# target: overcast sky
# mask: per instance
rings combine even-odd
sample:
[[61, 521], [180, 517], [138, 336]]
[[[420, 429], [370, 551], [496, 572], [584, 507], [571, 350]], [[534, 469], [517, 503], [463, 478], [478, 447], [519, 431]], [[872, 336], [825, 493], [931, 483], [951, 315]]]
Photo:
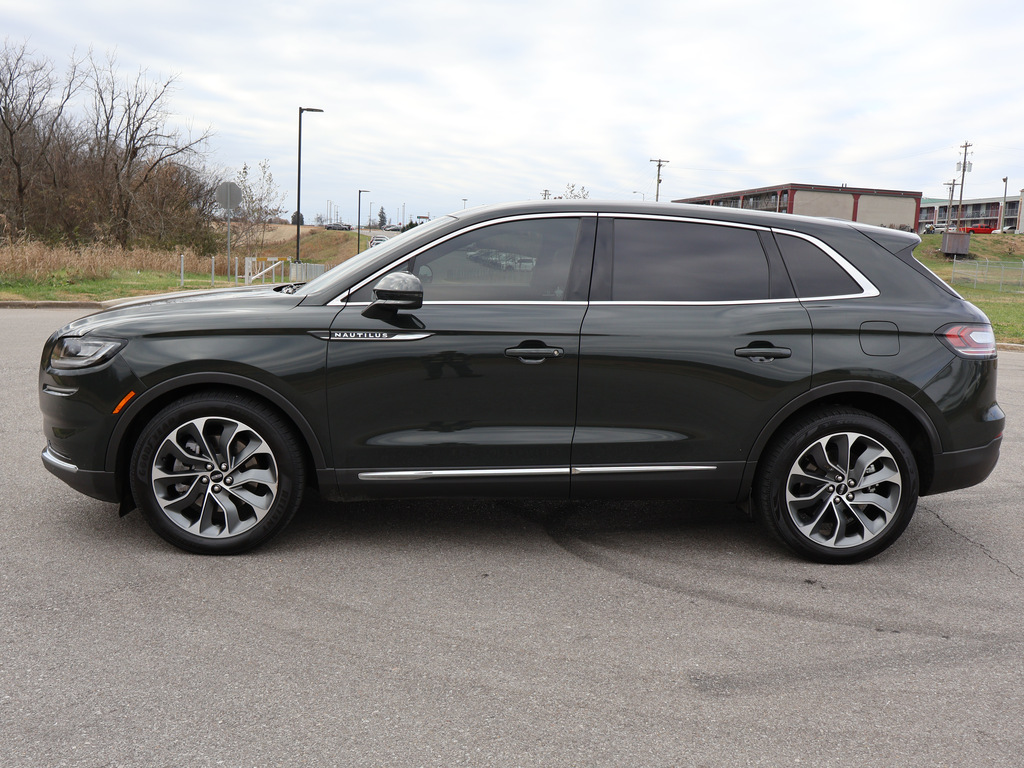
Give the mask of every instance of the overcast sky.
[[0, 0], [0, 33], [63, 68], [73, 51], [116, 52], [121, 74], [179, 78], [170, 104], [182, 124], [213, 131], [209, 162], [230, 180], [241, 166], [267, 159], [289, 213], [295, 206], [298, 107], [323, 108], [324, 112], [303, 115], [302, 206], [308, 223], [333, 200], [345, 221], [354, 221], [358, 189], [364, 189], [363, 212], [383, 206], [390, 218], [440, 214], [469, 205], [538, 198], [545, 188], [558, 195], [570, 183], [587, 188], [592, 199], [654, 199], [657, 157], [670, 161], [662, 170], [661, 200], [791, 182], [913, 190], [945, 198], [964, 142], [973, 144], [965, 197], [1002, 196], [1004, 175], [1014, 196], [1024, 185], [1024, 2], [993, 0], [972, 7], [961, 2], [682, 0], [397, 0], [267, 2], [219, 0]]

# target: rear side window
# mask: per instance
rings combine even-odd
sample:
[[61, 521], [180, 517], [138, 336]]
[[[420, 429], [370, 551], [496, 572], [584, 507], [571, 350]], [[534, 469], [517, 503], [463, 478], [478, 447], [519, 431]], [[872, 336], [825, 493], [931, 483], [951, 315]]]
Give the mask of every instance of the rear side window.
[[776, 240], [782, 253], [786, 266], [799, 298], [858, 295], [863, 293], [863, 289], [841, 266], [822, 250], [810, 242], [798, 237], [776, 234]]
[[675, 302], [734, 302], [770, 299], [769, 265], [756, 231], [741, 228], [685, 222], [632, 219], [616, 219], [614, 227], [614, 265], [612, 279], [612, 300], [626, 302], [660, 301]]

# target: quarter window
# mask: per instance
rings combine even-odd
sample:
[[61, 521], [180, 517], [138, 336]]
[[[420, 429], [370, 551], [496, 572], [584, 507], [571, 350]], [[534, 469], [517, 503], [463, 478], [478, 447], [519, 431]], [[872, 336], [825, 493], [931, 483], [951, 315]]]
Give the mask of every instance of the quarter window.
[[861, 286], [837, 263], [817, 246], [799, 237], [777, 234], [776, 239], [799, 298], [858, 295], [864, 292]]
[[771, 299], [768, 262], [756, 231], [742, 228], [686, 222], [616, 219], [614, 234], [615, 263], [612, 279], [612, 301], [735, 302]]

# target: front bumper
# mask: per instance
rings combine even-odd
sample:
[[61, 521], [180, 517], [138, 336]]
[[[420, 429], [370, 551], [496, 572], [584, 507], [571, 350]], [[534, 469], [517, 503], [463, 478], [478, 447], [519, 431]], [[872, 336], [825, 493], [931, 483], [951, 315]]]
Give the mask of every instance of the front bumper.
[[89, 496], [103, 501], [117, 503], [121, 501], [114, 472], [87, 470], [83, 470], [47, 446], [43, 451], [41, 456], [44, 467], [50, 472], [75, 490]]

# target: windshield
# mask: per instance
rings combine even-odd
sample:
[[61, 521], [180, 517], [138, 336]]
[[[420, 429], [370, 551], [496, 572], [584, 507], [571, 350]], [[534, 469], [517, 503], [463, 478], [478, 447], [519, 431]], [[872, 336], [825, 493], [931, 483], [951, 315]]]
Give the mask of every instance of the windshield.
[[372, 248], [368, 248], [356, 255], [349, 258], [321, 275], [299, 287], [295, 292], [296, 295], [305, 295], [314, 293], [337, 281], [344, 281], [347, 275], [357, 273], [366, 265], [385, 255], [396, 247], [401, 247], [412, 235], [419, 236], [452, 221], [450, 216], [441, 216], [388, 239]]

